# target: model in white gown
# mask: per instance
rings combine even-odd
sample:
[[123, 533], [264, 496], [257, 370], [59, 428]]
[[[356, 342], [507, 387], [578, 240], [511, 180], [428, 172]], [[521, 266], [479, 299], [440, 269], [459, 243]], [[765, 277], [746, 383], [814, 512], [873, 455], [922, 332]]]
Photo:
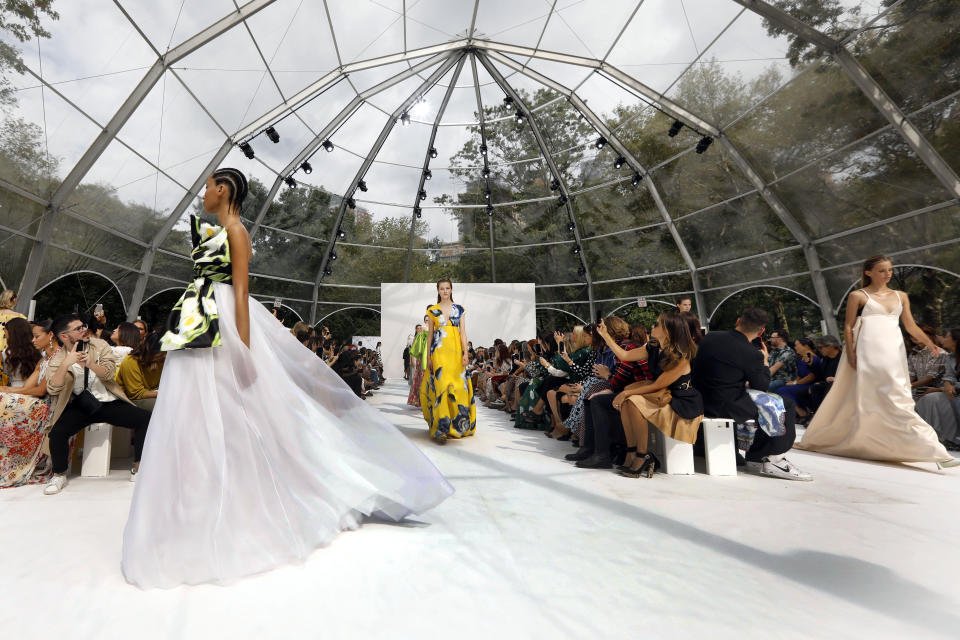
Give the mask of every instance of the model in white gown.
[[218, 347], [176, 349], [168, 353], [150, 425], [123, 540], [122, 569], [127, 581], [145, 588], [209, 582], [222, 583], [306, 558], [316, 546], [329, 543], [341, 530], [356, 528], [361, 516], [372, 514], [393, 520], [430, 509], [453, 493], [452, 487], [426, 457], [379, 412], [357, 397], [336, 373], [293, 337], [262, 305], [249, 299], [249, 350], [236, 329], [234, 286], [214, 279], [210, 247], [220, 247], [219, 268], [229, 264], [229, 247], [224, 227], [194, 224], [195, 291], [201, 291], [191, 304], [188, 294], [182, 300], [180, 327], [198, 327], [191, 313], [214, 311], [219, 329]]
[[832, 387], [807, 428], [799, 448], [841, 456], [883, 461], [913, 462], [924, 461], [943, 463], [954, 460], [939, 441], [935, 432], [916, 412], [911, 394], [907, 360], [899, 322], [904, 306], [897, 292], [897, 304], [890, 309], [862, 289], [867, 298], [861, 315], [854, 325], [853, 341], [856, 352], [856, 368], [851, 367], [846, 352], [850, 345], [845, 346]]

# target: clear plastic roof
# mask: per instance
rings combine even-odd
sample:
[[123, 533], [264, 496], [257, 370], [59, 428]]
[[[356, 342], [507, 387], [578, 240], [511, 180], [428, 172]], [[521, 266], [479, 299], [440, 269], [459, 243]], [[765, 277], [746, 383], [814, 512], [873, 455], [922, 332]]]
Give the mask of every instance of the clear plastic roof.
[[0, 142], [0, 279], [26, 297], [64, 273], [90, 269], [114, 281], [131, 313], [152, 296], [183, 285], [191, 276], [187, 222], [210, 171], [218, 166], [237, 166], [252, 180], [243, 214], [254, 242], [251, 291], [263, 299], [280, 297], [304, 318], [316, 319], [341, 306], [378, 306], [380, 281], [430, 281], [445, 275], [460, 281], [535, 281], [538, 305], [587, 318], [643, 296], [663, 299], [690, 292], [703, 318], [734, 292], [757, 285], [792, 289], [820, 307], [830, 324], [864, 257], [883, 251], [898, 261], [960, 273], [958, 104], [960, 3], [899, 0], [796, 2], [679, 0], [187, 0], [170, 2], [72, 0], [56, 3], [59, 20], [42, 19], [50, 38], [4, 41], [20, 49], [24, 72], [7, 68], [8, 93]]

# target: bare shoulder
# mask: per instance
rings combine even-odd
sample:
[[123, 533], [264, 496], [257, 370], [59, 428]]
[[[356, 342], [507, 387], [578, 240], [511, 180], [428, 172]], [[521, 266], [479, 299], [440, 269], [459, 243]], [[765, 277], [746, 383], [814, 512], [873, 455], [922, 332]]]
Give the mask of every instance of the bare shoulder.
[[900, 290], [894, 290], [894, 291], [904, 304], [909, 304], [909, 298], [908, 294], [904, 291]]
[[235, 218], [226, 223], [225, 228], [229, 236], [234, 237], [249, 239], [249, 234], [246, 228], [238, 218]]
[[867, 295], [861, 290], [854, 290], [849, 295], [848, 300], [852, 301], [859, 306], [866, 303], [867, 299]]

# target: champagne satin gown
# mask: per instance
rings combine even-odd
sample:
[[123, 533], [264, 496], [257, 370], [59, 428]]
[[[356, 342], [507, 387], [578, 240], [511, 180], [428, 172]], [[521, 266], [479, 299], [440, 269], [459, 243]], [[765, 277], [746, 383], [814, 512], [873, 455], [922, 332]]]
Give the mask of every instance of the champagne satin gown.
[[916, 413], [911, 395], [907, 361], [899, 321], [903, 308], [898, 295], [896, 307], [889, 309], [864, 291], [868, 298], [854, 327], [854, 341], [857, 357], [856, 370], [850, 366], [845, 353], [841, 357], [834, 384], [809, 425], [798, 448], [841, 456], [881, 461], [906, 462], [948, 462], [953, 458], [939, 441], [933, 428]]

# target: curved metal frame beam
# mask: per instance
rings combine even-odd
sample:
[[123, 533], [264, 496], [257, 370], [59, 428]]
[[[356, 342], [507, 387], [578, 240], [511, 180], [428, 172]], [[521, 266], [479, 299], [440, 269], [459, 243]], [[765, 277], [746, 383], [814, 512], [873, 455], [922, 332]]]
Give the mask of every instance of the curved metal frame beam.
[[488, 55], [526, 76], [566, 97], [572, 106], [587, 119], [590, 123], [629, 164], [633, 169], [645, 178], [646, 187], [671, 235], [680, 254], [689, 271], [693, 288], [696, 307], [701, 314], [705, 312], [696, 266], [671, 217], [653, 180], [652, 175], [620, 140], [601, 118], [600, 119], [573, 90], [517, 63], [508, 57], [496, 51], [490, 51]]
[[560, 191], [566, 200], [565, 205], [569, 221], [574, 225], [573, 233], [577, 244], [581, 249], [578, 255], [580, 262], [584, 269], [591, 317], [595, 317], [595, 306], [592, 280], [575, 215], [573, 209], [569, 189], [550, 152], [545, 142], [534, 115], [519, 95], [483, 53], [474, 52], [474, 54], [490, 75], [505, 93], [513, 98], [514, 102], [525, 114], [541, 152], [551, 172], [553, 178], [557, 180], [560, 186]]
[[[438, 127], [444, 113], [447, 107], [455, 85], [461, 73], [466, 57], [461, 57], [453, 74], [450, 84], [445, 92], [433, 124], [427, 147], [424, 156], [421, 173], [416, 194], [414, 196], [413, 210], [419, 206], [419, 192], [425, 188], [425, 176], [431, 161], [430, 150], [434, 148]], [[416, 223], [417, 217], [414, 211], [411, 211], [411, 218], [408, 251], [404, 274], [404, 282], [409, 282], [413, 252], [413, 247], [416, 234]]]
[[116, 282], [104, 274], [99, 272], [87, 269], [78, 269], [61, 275], [49, 281], [36, 289], [34, 296], [49, 286], [62, 279], [76, 274], [87, 273], [101, 277], [112, 285], [120, 297], [123, 308], [126, 309], [127, 305], [122, 292]]
[[[609, 312], [604, 314], [606, 316], [612, 315], [617, 311], [621, 309], [626, 307], [635, 305], [636, 301], [623, 304], [615, 308]], [[655, 302], [672, 308], [676, 308], [678, 306], [676, 304], [655, 299], [648, 298], [646, 301], [648, 302]]]
[[[752, 285], [735, 290], [726, 296], [715, 306], [713, 310], [707, 318], [708, 324], [722, 304], [735, 295], [751, 289], [764, 288], [770, 288], [779, 289], [791, 292], [809, 301], [820, 309], [820, 305], [814, 300], [808, 296], [802, 293], [790, 288], [777, 285], [758, 284]], [[837, 335], [835, 332], [833, 335]]]
[[337, 236], [347, 207], [347, 199], [352, 197], [359, 182], [369, 169], [389, 135], [395, 126], [398, 118], [405, 112], [459, 61], [464, 55], [464, 51], [458, 51], [447, 55], [447, 60], [443, 62], [394, 111], [388, 119], [359, 169], [351, 182], [350, 186], [341, 200], [326, 251], [317, 274], [313, 291], [313, 302], [311, 310], [311, 323], [315, 322], [317, 306], [319, 301], [319, 287], [337, 240]]
[[[923, 268], [945, 273], [960, 280], [960, 274], [943, 268], [923, 264], [905, 263], [895, 265], [894, 269], [902, 267]], [[839, 313], [839, 307], [842, 306], [852, 290], [858, 285], [859, 280], [855, 278], [840, 299], [838, 305], [837, 313]]]
[[565, 314], [571, 316], [580, 321], [581, 324], [585, 325], [589, 323], [571, 312], [565, 310], [550, 306], [536, 306], [536, 310], [543, 309], [551, 310]]
[[357, 309], [363, 309], [367, 310], [372, 311], [382, 316], [382, 312], [379, 310], [371, 307], [363, 306], [352, 306], [338, 309], [324, 316], [319, 320], [313, 324], [314, 329], [315, 328], [326, 319], [331, 316], [341, 312], [346, 311]]

